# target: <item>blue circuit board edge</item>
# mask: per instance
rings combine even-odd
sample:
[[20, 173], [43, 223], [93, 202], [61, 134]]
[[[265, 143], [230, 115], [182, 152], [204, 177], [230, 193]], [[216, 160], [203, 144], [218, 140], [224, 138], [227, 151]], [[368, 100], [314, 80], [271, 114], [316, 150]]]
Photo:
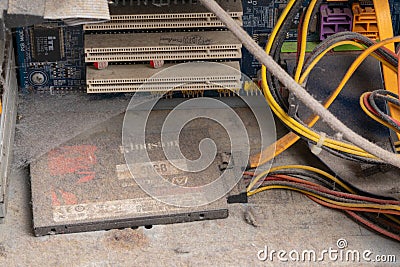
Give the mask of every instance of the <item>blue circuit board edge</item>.
[[[42, 61], [33, 58], [33, 53], [34, 31], [34, 26], [28, 27], [16, 28], [16, 52], [19, 69], [18, 74], [20, 87], [23, 92], [35, 90], [33, 91], [69, 91], [84, 90], [86, 82], [86, 69], [84, 59], [84, 36], [82, 26], [66, 26], [61, 22], [51, 22], [41, 25], [41, 27], [47, 27], [52, 30], [57, 29], [63, 34], [60, 34], [59, 46], [61, 58], [55, 61]], [[33, 79], [38, 76], [40, 79]], [[43, 39], [47, 36], [41, 37]]]

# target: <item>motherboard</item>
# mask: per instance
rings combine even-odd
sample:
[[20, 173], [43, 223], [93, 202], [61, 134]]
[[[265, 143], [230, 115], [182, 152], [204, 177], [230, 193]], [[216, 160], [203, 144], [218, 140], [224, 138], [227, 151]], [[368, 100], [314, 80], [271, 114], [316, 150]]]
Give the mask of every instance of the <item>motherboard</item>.
[[[111, 21], [102, 23], [70, 27], [59, 21], [49, 21], [42, 24], [15, 29], [16, 51], [18, 61], [20, 88], [25, 91], [45, 91], [54, 92], [85, 91], [91, 81], [86, 74], [94, 65], [103, 64], [112, 65], [121, 64], [128, 65], [140, 63], [145, 72], [153, 62], [153, 57], [158, 65], [161, 59], [167, 63], [178, 63], [196, 60], [219, 61], [240, 61], [240, 68], [241, 72], [253, 79], [257, 79], [261, 65], [246, 49], [242, 48], [241, 54], [218, 54], [218, 56], [194, 56], [180, 53], [172, 54], [166, 50], [158, 55], [132, 58], [131, 56], [117, 59], [113, 56], [101, 61], [102, 57], [98, 57], [94, 60], [86, 54], [94, 49], [106, 48], [112, 51], [122, 45], [117, 41], [114, 45], [113, 41], [123, 38], [127, 42], [131, 42], [126, 34], [132, 34], [132, 40], [152, 38], [158, 38], [149, 35], [158, 35], [165, 39], [166, 34], [173, 38], [189, 39], [198, 38], [214, 40], [203, 36], [219, 36], [215, 31], [225, 31], [224, 25], [196, 1], [190, 1], [191, 9], [183, 8], [179, 1], [165, 5], [142, 4], [133, 6], [124, 1], [120, 1], [110, 7]], [[357, 20], [354, 9], [356, 4], [362, 12], [369, 12], [368, 16], [374, 13], [372, 0], [356, 1], [337, 1], [325, 0], [310, 22], [309, 31], [307, 39], [309, 45], [313, 46], [331, 34], [347, 30], [358, 31], [372, 38], [376, 37], [374, 30], [365, 31], [364, 24], [357, 28]], [[278, 19], [287, 4], [288, 0], [245, 0], [241, 1], [217, 1], [238, 22], [261, 47], [265, 47], [266, 42]], [[301, 7], [294, 17], [285, 37], [285, 42], [282, 48], [282, 52], [295, 52], [298, 35], [298, 26], [304, 12]], [[400, 34], [400, 2], [393, 0], [389, 0], [393, 23], [394, 35]], [[183, 43], [167, 43], [159, 40], [146, 45], [161, 50], [156, 44], [183, 46]], [[117, 91], [100, 91], [87, 90], [88, 93], [104, 93]], [[302, 6], [306, 7], [310, 1], [302, 1]], [[204, 50], [209, 52], [209, 47], [203, 42]], [[228, 42], [224, 45], [239, 45], [234, 42]], [[372, 27], [376, 27], [376, 22], [370, 20]], [[85, 49], [89, 42], [92, 47]], [[199, 52], [202, 47], [195, 47]], [[92, 40], [96, 42], [94, 46]]]

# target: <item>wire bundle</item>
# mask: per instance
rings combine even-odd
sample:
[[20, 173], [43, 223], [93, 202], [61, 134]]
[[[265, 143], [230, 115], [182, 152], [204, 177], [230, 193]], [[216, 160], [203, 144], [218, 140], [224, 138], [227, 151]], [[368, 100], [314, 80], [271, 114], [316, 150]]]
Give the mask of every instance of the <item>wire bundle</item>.
[[[379, 158], [395, 166], [400, 167], [400, 163], [396, 155], [379, 147], [353, 132], [339, 120], [326, 110], [334, 100], [362, 61], [370, 55], [375, 56], [392, 71], [396, 71], [398, 64], [398, 58], [390, 51], [383, 47], [388, 44], [400, 41], [400, 37], [385, 40], [377, 44], [357, 38], [351, 38], [347, 36], [345, 40], [338, 41], [338, 35], [329, 38], [313, 51], [315, 58], [309, 57], [305, 59], [305, 47], [308, 28], [309, 23], [322, 1], [318, 0], [311, 0], [305, 15], [301, 20], [303, 26], [299, 26], [302, 31], [300, 42], [295, 79], [291, 78], [273, 59], [278, 62], [281, 45], [292, 14], [298, 10], [300, 0], [289, 0], [273, 31], [270, 36], [264, 53], [251, 37], [231, 19], [227, 13], [212, 0], [200, 0], [205, 7], [214, 12], [239, 39], [248, 50], [263, 64], [262, 71], [262, 86], [265, 97], [274, 113], [293, 131], [285, 136], [261, 153], [252, 157], [248, 167], [253, 168], [268, 161], [291, 146], [301, 137], [315, 143], [322, 141], [322, 147], [358, 160], [380, 163]], [[277, 188], [295, 190], [305, 194], [318, 203], [345, 211], [351, 217], [366, 226], [396, 240], [400, 240], [399, 234], [400, 222], [399, 218], [400, 206], [397, 200], [373, 195], [359, 190], [340, 179], [328, 173], [309, 166], [282, 166], [271, 169], [271, 173], [265, 172], [259, 174], [249, 171], [244, 173], [246, 179], [252, 179], [247, 189], [247, 195], [249, 196], [265, 190]], [[299, 84], [305, 83], [308, 75], [312, 69], [324, 55], [337, 46], [344, 44], [350, 44], [365, 50], [354, 62], [337, 88], [323, 105], [311, 97]], [[303, 103], [326, 121], [329, 126], [338, 131], [358, 146], [330, 138], [323, 138], [317, 133], [310, 129], [320, 117], [315, 116], [303, 122], [297, 118], [287, 115], [287, 108], [280, 93], [282, 89], [279, 80]], [[333, 42], [328, 46], [328, 39]], [[265, 65], [270, 69], [267, 73]], [[277, 151], [273, 153], [276, 145]]]
[[385, 104], [390, 103], [394, 105], [400, 109], [400, 103], [398, 95], [386, 90], [375, 90], [377, 91], [363, 93], [360, 99], [360, 105], [366, 114], [370, 117], [376, 121], [397, 132], [400, 132], [400, 122], [389, 115], [378, 106], [377, 100], [383, 100]]
[[[368, 56], [373, 56], [381, 62], [391, 70], [397, 73], [398, 65], [398, 55], [383, 46], [400, 41], [400, 36], [377, 43], [360, 34], [352, 32], [343, 32], [332, 35], [322, 42], [306, 57], [305, 50], [308, 31], [308, 26], [315, 11], [323, 1], [317, 0], [312, 0], [309, 5], [302, 21], [301, 34], [298, 56], [294, 79], [300, 84], [304, 85], [311, 71], [324, 56], [335, 48], [344, 45], [351, 45], [360, 49], [364, 50], [349, 68], [339, 85], [323, 103], [324, 108], [329, 108], [356, 70]], [[249, 167], [255, 167], [265, 163], [287, 149], [301, 138], [306, 140], [312, 144], [318, 144], [321, 139], [320, 134], [316, 132], [311, 128], [318, 120], [319, 116], [313, 116], [303, 121], [295, 115], [289, 116], [286, 103], [282, 99], [280, 92], [283, 90], [273, 78], [264, 65], [262, 68], [262, 80], [261, 82], [265, 96], [271, 108], [278, 118], [286, 124], [295, 134], [290, 133], [275, 144], [277, 148], [272, 156], [269, 149], [253, 157], [249, 163]], [[347, 142], [330, 137], [326, 137], [322, 142], [321, 147], [333, 154], [348, 159], [367, 163], [382, 164], [382, 161], [359, 147]], [[279, 54], [283, 41], [281, 36], [284, 34], [293, 17], [294, 10], [300, 1], [293, 0], [289, 2], [286, 8], [277, 22], [275, 27], [269, 38], [265, 51], [271, 54], [275, 59], [279, 58]]]
[[[322, 117], [327, 124], [334, 130], [335, 130], [345, 138], [351, 141], [357, 148], [374, 156], [392, 165], [400, 168], [400, 159], [397, 154], [386, 150], [354, 132], [325, 108], [320, 102], [315, 99], [300, 85], [267, 53], [252, 39], [246, 31], [242, 28], [213, 0], [200, 0], [204, 7], [213, 12], [242, 43], [257, 60], [265, 66], [268, 66], [268, 70], [294, 95], [317, 115]], [[252, 160], [256, 159], [255, 167], [264, 160], [264, 157], [269, 157], [269, 153], [256, 155], [251, 158], [250, 167], [255, 166]], [[285, 141], [281, 146], [277, 143], [277, 147], [290, 147], [290, 140]], [[297, 0], [289, 0], [286, 6], [290, 9]], [[274, 39], [276, 36], [276, 26], [269, 39]], [[265, 99], [269, 98], [267, 90], [263, 88]], [[396, 42], [398, 40], [394, 38], [386, 41]], [[374, 5], [381, 3], [374, 0]], [[270, 152], [270, 147], [268, 147], [266, 152]], [[265, 81], [265, 75], [261, 79]], [[284, 13], [289, 9], [285, 8]], [[285, 16], [281, 16], [279, 19], [286, 16], [287, 12]]]
[[[282, 166], [273, 168], [269, 172], [264, 172], [256, 175], [252, 172], [246, 172], [245, 177], [252, 179], [247, 189], [248, 196], [270, 189], [285, 189], [302, 193], [317, 203], [327, 207], [343, 211], [354, 220], [371, 229], [390, 238], [400, 241], [400, 201], [385, 198], [364, 192], [328, 173], [309, 166]], [[342, 32], [330, 36], [322, 42], [306, 57], [305, 50], [309, 24], [311, 19], [322, 2], [321, 0], [312, 0], [300, 21], [299, 28], [298, 49], [296, 61], [297, 65], [294, 75], [294, 80], [302, 85], [306, 84], [309, 75], [313, 69], [324, 56], [337, 47], [344, 45], [349, 45], [359, 48], [363, 51], [349, 68], [339, 85], [323, 103], [324, 108], [329, 108], [356, 70], [368, 56], [372, 56], [397, 74], [399, 56], [383, 46], [400, 40], [399, 37], [377, 43], [360, 34], [352, 32]], [[318, 121], [319, 116], [313, 116], [303, 121], [295, 115], [289, 116], [287, 106], [281, 95], [282, 89], [278, 81], [262, 66], [262, 85], [265, 96], [275, 114], [293, 131], [277, 141], [275, 153], [271, 154], [271, 149], [263, 151], [268, 156], [258, 155], [250, 161], [250, 167], [255, 167], [266, 162], [280, 154], [301, 138], [306, 140], [312, 144], [321, 144], [322, 148], [333, 154], [346, 159], [375, 164], [383, 164], [381, 160], [352, 144], [328, 137], [322, 140], [320, 135], [310, 128]], [[398, 96], [385, 90], [379, 90], [371, 93], [365, 93], [360, 104], [382, 124], [394, 129], [400, 129], [400, 124], [380, 109], [375, 100], [380, 99], [400, 107]], [[280, 49], [283, 43], [282, 37], [291, 23], [300, 1], [289, 1], [268, 41], [265, 51], [270, 54], [275, 60], [279, 60]]]
[[[294, 191], [304, 194], [312, 200], [317, 203], [330, 208], [342, 211], [359, 223], [387, 237], [400, 241], [400, 201], [371, 194], [360, 190], [348, 183], [322, 170], [307, 166], [299, 165], [273, 167], [269, 173], [265, 172], [256, 175], [252, 172], [245, 172], [245, 179], [252, 180], [249, 185], [247, 195], [250, 196], [263, 191], [274, 189], [282, 189]], [[253, 187], [257, 182], [260, 187]]]

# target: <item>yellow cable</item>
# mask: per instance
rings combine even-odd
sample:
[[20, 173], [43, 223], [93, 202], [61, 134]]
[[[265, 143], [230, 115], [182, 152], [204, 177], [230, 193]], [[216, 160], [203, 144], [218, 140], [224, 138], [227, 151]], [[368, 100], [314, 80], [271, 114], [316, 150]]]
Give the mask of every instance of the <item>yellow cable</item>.
[[[269, 53], [271, 49], [274, 40], [288, 13], [293, 6], [295, 0], [291, 0], [287, 5], [285, 9], [280, 17], [277, 22], [271, 34], [266, 46], [266, 53], [270, 54]], [[275, 101], [269, 91], [268, 89], [267, 91], [268, 86], [266, 82], [266, 70], [265, 66], [262, 66], [262, 79], [263, 89], [265, 96], [267, 100], [270, 104], [271, 108], [274, 112], [276, 114], [280, 117], [279, 114], [280, 113], [286, 114], [284, 112]], [[350, 145], [349, 146], [354, 149], [357, 149], [357, 147]], [[306, 135], [306, 132], [300, 132], [300, 134]], [[366, 153], [361, 150], [360, 153], [362, 154]], [[332, 145], [331, 148], [336, 148], [336, 146]], [[272, 102], [268, 101], [272, 98]], [[294, 122], [295, 125], [298, 122]], [[375, 157], [371, 155], [370, 157]]]
[[[351, 77], [355, 71], [358, 67], [364, 60], [366, 58], [374, 51], [385, 44], [382, 43], [393, 43], [393, 41], [389, 40], [390, 41], [386, 40], [382, 42], [368, 48], [355, 60], [342, 80], [339, 85], [329, 99], [328, 106], [331, 104], [343, 88], [347, 82]], [[400, 41], [400, 38], [396, 39]], [[316, 117], [316, 120], [318, 120], [318, 117]]]
[[[323, 57], [327, 52], [339, 46], [344, 45], [352, 45], [359, 48], [364, 49], [366, 48], [362, 45], [354, 41], [341, 41], [332, 45], [325, 50], [313, 60], [313, 61], [307, 68], [303, 73], [299, 81], [300, 84], [304, 83], [305, 79], [306, 79], [311, 71], [315, 66]], [[334, 91], [327, 99], [324, 103], [323, 105], [325, 108], [329, 108], [330, 106], [336, 98], [343, 88], [344, 86], [342, 87], [337, 87]], [[318, 116], [314, 116], [311, 118], [306, 120], [306, 124], [310, 127], [312, 127], [318, 121], [319, 117]], [[388, 63], [388, 62], [372, 54], [372, 55], [386, 65], [392, 65]], [[392, 66], [392, 70], [397, 73], [397, 69]]]
[[[273, 98], [268, 89], [268, 86], [266, 82], [266, 70], [265, 66], [262, 66], [262, 81], [263, 89], [265, 96], [267, 100], [270, 104], [271, 108], [277, 116], [296, 132], [313, 141], [318, 142], [319, 138], [318, 134], [307, 128], [288, 116], [279, 106]], [[364, 151], [356, 146], [342, 142], [334, 140], [327, 138], [323, 144], [333, 149], [336, 149], [343, 152], [352, 154], [364, 157], [372, 158], [376, 158], [376, 157]], [[278, 31], [288, 12], [293, 5], [294, 1], [291, 1], [286, 8], [285, 11], [279, 19], [268, 41], [266, 48], [266, 52], [269, 53], [272, 46], [273, 41], [276, 36]], [[365, 58], [361, 57], [367, 55], [368, 55], [380, 47], [381, 42], [380, 44], [373, 46], [372, 49], [367, 49], [368, 53], [364, 53], [360, 55], [358, 64], [360, 64]], [[346, 82], [358, 66], [358, 65], [354, 64], [351, 66], [355, 68], [350, 68], [347, 74], [350, 74], [348, 78], [346, 77], [349, 75], [346, 75], [340, 86], [344, 86], [345, 82], [343, 81], [346, 80]], [[393, 42], [397, 40], [393, 40]], [[386, 44], [391, 42], [387, 42]]]
[[[267, 100], [269, 103], [271, 108], [278, 117], [288, 126], [297, 133], [317, 143], [320, 138], [319, 135], [310, 129], [304, 126], [300, 123], [286, 114], [284, 110], [279, 106], [273, 98], [269, 91], [263, 91], [266, 95]], [[324, 145], [329, 147], [333, 149], [340, 150], [347, 153], [351, 153], [355, 155], [371, 158], [376, 158], [376, 157], [364, 151], [358, 147], [350, 144], [338, 141], [326, 137]], [[267, 86], [266, 83], [263, 82], [263, 86]]]
[[[298, 134], [304, 137], [317, 143], [320, 138], [319, 135], [310, 129], [304, 126], [296, 120], [287, 115], [279, 106], [277, 107], [271, 105], [270, 102], [270, 107], [279, 118], [288, 126]], [[363, 157], [376, 158], [376, 157], [368, 153], [356, 146], [346, 143], [338, 141], [328, 138], [326, 138], [324, 144], [324, 145], [333, 149], [343, 151], [341, 152], [349, 153]], [[283, 113], [279, 112], [283, 111]], [[271, 97], [273, 96], [268, 96]]]
[[[335, 48], [344, 45], [351, 45], [360, 49], [365, 50], [366, 48], [365, 46], [355, 41], [341, 41], [332, 45], [326, 49], [312, 61], [305, 71], [302, 74], [300, 78], [299, 83], [302, 84], [308, 76], [317, 63], [330, 51]], [[389, 67], [395, 73], [397, 73], [397, 68], [389, 63], [385, 60], [374, 54], [371, 54], [373, 57]]]
[[304, 194], [310, 195], [329, 203], [340, 206], [344, 207], [359, 208], [369, 208], [381, 210], [395, 210], [400, 211], [400, 206], [398, 205], [382, 205], [378, 204], [360, 203], [345, 203], [332, 200], [311, 192], [293, 187], [289, 186], [281, 185], [269, 185], [271, 186], [266, 186], [257, 189], [248, 193], [247, 195], [250, 196], [260, 192], [265, 191], [271, 189], [286, 189], [300, 192]]
[[[388, 1], [377, 0], [373, 0], [374, 7], [376, 15], [379, 34], [379, 38], [382, 40], [393, 37], [393, 29], [392, 20], [390, 12], [390, 7]], [[385, 89], [394, 93], [398, 94], [398, 81], [397, 76], [393, 73], [385, 66], [382, 67], [382, 72], [384, 80]], [[389, 103], [388, 105], [391, 116], [395, 119], [400, 121], [400, 112], [393, 103]], [[393, 43], [391, 43], [384, 46], [393, 52], [395, 51], [395, 47]], [[400, 133], [397, 131], [397, 139], [400, 139]]]
[[301, 36], [301, 41], [299, 57], [297, 68], [295, 73], [294, 80], [297, 82], [299, 82], [300, 77], [303, 66], [304, 65], [306, 50], [307, 37], [309, 25], [313, 11], [317, 2], [317, 0], [312, 0], [309, 5], [306, 12], [304, 19]]
[[248, 193], [260, 179], [264, 177], [270, 172], [272, 172], [284, 169], [300, 169], [305, 170], [319, 174], [329, 179], [337, 184], [338, 184], [349, 192], [351, 193], [355, 193], [353, 190], [341, 181], [332, 175], [324, 171], [310, 166], [302, 165], [284, 165], [280, 166], [277, 166], [270, 169], [271, 170], [264, 171], [257, 175], [251, 182], [247, 188]]
[[[271, 107], [271, 108], [278, 117], [297, 133], [315, 142], [319, 141], [319, 135], [311, 130], [305, 127], [287, 115], [275, 101], [270, 93], [266, 80], [266, 70], [265, 66], [262, 66], [262, 82], [264, 94]], [[324, 143], [324, 145], [337, 150], [347, 153], [364, 157], [373, 158], [377, 158], [372, 155], [353, 145], [327, 138]], [[357, 58], [358, 62], [354, 62], [352, 66], [348, 71], [344, 79], [332, 96], [333, 100], [335, 98], [347, 81], [351, 76], [355, 70], [364, 59], [378, 48], [382, 46], [382, 42], [368, 49]], [[287, 6], [282, 15], [279, 19], [268, 41], [266, 48], [266, 52], [269, 53], [273, 42], [283, 22], [294, 3], [294, 1], [290, 1]], [[283, 146], [287, 148], [298, 140], [290, 141]], [[393, 40], [390, 42], [394, 42], [398, 40]], [[390, 43], [389, 41], [384, 44]]]
[[400, 220], [393, 216], [389, 214], [385, 214], [385, 216], [395, 222], [400, 225]]
[[[275, 114], [287, 125], [295, 131], [307, 138], [317, 143], [319, 139], [319, 135], [303, 125], [292, 118], [278, 105], [273, 97], [270, 92], [266, 80], [266, 70], [265, 66], [262, 66], [262, 85], [265, 96]], [[400, 37], [395, 37], [381, 42], [374, 45], [365, 50], [353, 63], [332, 96], [336, 99], [336, 97], [355, 71], [365, 58], [366, 58], [373, 52], [377, 49], [387, 44], [400, 41]], [[327, 138], [323, 145], [343, 152], [365, 157], [372, 158], [376, 158], [376, 157], [364, 151], [358, 147], [353, 145], [338, 141]]]
[[[249, 163], [250, 163], [250, 167], [254, 168], [260, 165], [264, 164], [280, 154], [290, 147], [301, 138], [293, 132], [290, 132], [284, 136], [261, 152], [251, 157]], [[319, 56], [315, 58], [301, 75], [299, 83], [302, 84], [308, 76], [317, 63], [331, 50], [342, 45], [351, 45], [359, 48], [364, 50], [366, 48], [363, 45], [354, 41], [342, 41], [334, 44], [329, 47], [322, 52]], [[318, 117], [313, 116], [305, 120], [305, 123], [311, 128], [317, 121]], [[397, 71], [397, 69], [383, 59], [379, 57], [374, 54], [371, 55], [390, 67], [392, 67], [393, 71]], [[332, 96], [327, 99], [324, 105], [325, 108], [328, 108], [333, 101]]]

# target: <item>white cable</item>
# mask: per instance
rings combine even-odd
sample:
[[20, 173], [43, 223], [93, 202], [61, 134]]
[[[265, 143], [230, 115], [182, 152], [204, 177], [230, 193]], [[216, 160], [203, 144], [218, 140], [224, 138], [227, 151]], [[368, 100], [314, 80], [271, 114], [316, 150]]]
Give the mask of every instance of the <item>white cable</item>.
[[386, 162], [400, 168], [400, 159], [397, 154], [388, 151], [376, 145], [354, 132], [339, 120], [331, 113], [326, 109], [302, 87], [273, 60], [273, 58], [266, 54], [262, 48], [218, 5], [214, 0], [199, 0], [203, 5], [217, 16], [227, 27], [242, 43], [255, 58], [261, 63], [266, 66], [269, 71], [283, 83], [294, 95], [316, 114], [320, 116], [330, 127], [338, 132], [343, 134], [343, 136], [356, 145]]

